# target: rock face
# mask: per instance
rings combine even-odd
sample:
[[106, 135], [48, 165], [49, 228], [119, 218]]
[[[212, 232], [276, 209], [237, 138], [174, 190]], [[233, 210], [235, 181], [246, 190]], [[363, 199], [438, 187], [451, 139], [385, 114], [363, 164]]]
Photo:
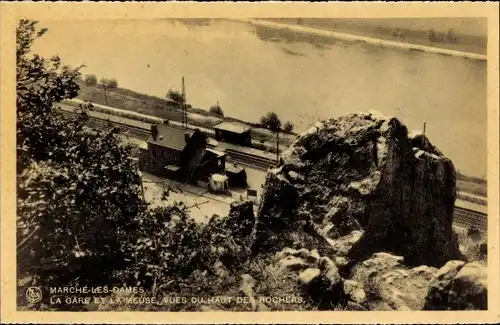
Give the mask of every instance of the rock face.
[[355, 289], [363, 289], [346, 286], [343, 279], [340, 275], [337, 267], [333, 261], [327, 257], [322, 257], [318, 255], [317, 250], [309, 251], [305, 249], [297, 250], [286, 248], [276, 254], [278, 265], [287, 269], [296, 275], [297, 280], [305, 294], [318, 304], [318, 307], [327, 309], [332, 304], [337, 304], [341, 299], [346, 297], [345, 288], [350, 289], [347, 295], [348, 300], [357, 303], [359, 299], [363, 303], [361, 291]]
[[387, 118], [371, 113], [347, 115], [319, 123], [300, 136], [294, 144], [283, 154], [278, 167], [269, 171], [252, 235], [252, 249], [255, 253], [262, 249], [280, 249], [284, 246], [293, 246], [294, 239], [303, 236], [300, 241], [307, 247], [308, 240], [313, 241], [322, 255], [334, 253], [341, 259], [335, 263], [347, 263], [349, 258], [362, 254], [366, 256], [375, 251], [387, 250], [404, 257], [406, 263], [413, 264], [443, 265], [447, 260], [459, 258], [460, 254], [452, 230], [453, 211], [456, 193], [455, 184], [455, 169], [452, 162], [433, 146], [425, 136], [420, 134], [409, 135], [405, 126], [397, 118]]
[[424, 305], [428, 285], [429, 281], [437, 271], [434, 267], [422, 266], [409, 269], [403, 264], [404, 260], [401, 256], [396, 256], [385, 253], [375, 253], [369, 258], [358, 264], [353, 270], [352, 279], [361, 284], [366, 293], [367, 299], [372, 305], [372, 309], [385, 310], [421, 310]]
[[447, 263], [436, 273], [429, 283], [427, 295], [424, 308], [426, 310], [487, 310], [487, 272], [485, 266], [477, 262], [468, 263], [454, 260]]

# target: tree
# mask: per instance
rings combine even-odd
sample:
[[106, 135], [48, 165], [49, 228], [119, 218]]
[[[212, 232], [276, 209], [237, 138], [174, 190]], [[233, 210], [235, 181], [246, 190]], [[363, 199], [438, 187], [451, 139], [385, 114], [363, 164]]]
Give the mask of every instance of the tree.
[[281, 121], [275, 112], [269, 112], [265, 115], [260, 117], [260, 121], [263, 126], [268, 129], [276, 133], [276, 142], [277, 156], [277, 160], [279, 160], [279, 133], [281, 130]]
[[291, 133], [293, 131], [294, 127], [293, 123], [289, 121], [285, 123], [283, 127], [283, 132], [287, 133]]
[[281, 129], [281, 121], [275, 112], [269, 112], [268, 113], [260, 118], [260, 123], [266, 128], [270, 130], [275, 132], [279, 132]]
[[[64, 285], [78, 277], [80, 284], [92, 281], [103, 281], [103, 275], [110, 274], [124, 262], [123, 253], [128, 242], [133, 221], [145, 208], [139, 194], [141, 180], [134, 162], [129, 159], [130, 148], [122, 146], [116, 128], [103, 134], [89, 130], [85, 125], [87, 117], [85, 113], [72, 119], [65, 118], [54, 109], [54, 105], [61, 100], [75, 97], [79, 88], [75, 81], [81, 68], [60, 67], [60, 60], [58, 56], [47, 60], [35, 55], [29, 56], [31, 46], [36, 39], [45, 33], [47, 29], [37, 30], [35, 21], [21, 20], [17, 29], [17, 146], [18, 158], [17, 181], [17, 228], [18, 276], [30, 275], [38, 285]], [[47, 268], [46, 261], [52, 261], [53, 267]]]
[[184, 104], [184, 98], [181, 92], [174, 90], [170, 89], [168, 92], [166, 97], [168, 102], [174, 105], [179, 106], [183, 104]]
[[220, 104], [215, 104], [217, 105], [214, 105], [209, 108], [209, 112], [210, 112], [218, 116], [223, 117], [224, 117], [224, 114], [222, 108], [218, 105]]
[[458, 38], [457, 37], [454, 32], [452, 28], [450, 28], [447, 33], [446, 36], [447, 39], [449, 43], [453, 43], [453, 44], [457, 43]]
[[108, 89], [113, 89], [118, 87], [118, 83], [116, 79], [112, 78], [102, 78], [100, 81], [100, 85], [105, 88]]
[[108, 83], [108, 87], [112, 89], [116, 89], [118, 87], [118, 83], [116, 79], [112, 78], [113, 79], [110, 79]]
[[105, 98], [106, 105], [108, 104], [107, 97], [107, 90], [117, 88], [118, 84], [116, 79], [112, 79], [102, 78], [99, 83], [103, 89]]
[[61, 66], [60, 59], [57, 55], [45, 60], [36, 54], [30, 55], [31, 46], [37, 38], [41, 37], [46, 33], [47, 29], [36, 30], [36, 21], [21, 20], [16, 30], [16, 59], [17, 63], [16, 72], [17, 141], [18, 170], [22, 171], [26, 158], [37, 160], [48, 159], [51, 152], [60, 145], [64, 137], [61, 132], [66, 122], [52, 114], [53, 110], [53, 104], [62, 100], [76, 97], [79, 87], [75, 80], [80, 74], [80, 67], [73, 69]]
[[435, 42], [437, 40], [437, 36], [435, 31], [432, 29], [430, 30], [429, 30], [428, 34], [428, 38], [431, 42]]
[[88, 75], [86, 75], [84, 80], [86, 85], [89, 86], [96, 86], [97, 84], [97, 79], [96, 75], [92, 74]]

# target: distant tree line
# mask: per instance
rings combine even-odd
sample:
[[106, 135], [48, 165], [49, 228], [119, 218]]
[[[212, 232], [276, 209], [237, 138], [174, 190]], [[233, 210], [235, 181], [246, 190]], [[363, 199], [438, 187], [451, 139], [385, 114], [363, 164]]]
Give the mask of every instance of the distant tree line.
[[114, 78], [103, 78], [99, 80], [99, 84], [98, 81], [97, 76], [94, 74], [87, 74], [84, 79], [85, 85], [90, 86], [97, 86], [99, 85], [105, 88], [109, 89], [113, 89], [118, 87], [118, 83], [116, 79]]
[[445, 42], [454, 44], [458, 43], [458, 38], [455, 34], [453, 30], [453, 29], [450, 28], [447, 33], [443, 33], [437, 32], [436, 31], [432, 29], [428, 31], [428, 39], [432, 42]]

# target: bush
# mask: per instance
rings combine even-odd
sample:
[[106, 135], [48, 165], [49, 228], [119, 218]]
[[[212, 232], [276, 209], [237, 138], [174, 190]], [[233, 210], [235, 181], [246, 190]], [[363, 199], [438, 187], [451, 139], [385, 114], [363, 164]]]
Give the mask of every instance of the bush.
[[235, 269], [245, 261], [249, 253], [246, 241], [252, 230], [253, 220], [241, 220], [239, 213], [223, 219], [214, 215], [205, 226], [200, 224], [190, 217], [183, 202], [153, 210], [147, 214], [140, 216], [137, 223], [139, 227], [134, 232], [134, 240], [128, 250], [134, 263], [127, 269], [128, 284], [144, 286], [148, 290], [165, 289], [168, 285], [171, 290], [178, 290], [179, 279], [188, 278], [195, 272], [207, 272], [215, 275], [214, 263], [220, 261], [225, 265]]
[[171, 104], [176, 105], [180, 105], [184, 104], [184, 98], [181, 92], [174, 90], [170, 89], [167, 93], [167, 97], [166, 95], [167, 101]]
[[209, 108], [209, 112], [221, 117], [224, 117], [224, 114], [222, 108], [217, 104], [218, 105], [214, 105]]
[[85, 85], [90, 86], [96, 86], [97, 84], [97, 79], [96, 75], [92, 74], [90, 75], [86, 75], [84, 80], [85, 84]]
[[134, 263], [127, 269], [129, 281], [136, 285], [151, 289], [163, 289], [171, 279], [178, 277], [184, 277], [189, 275], [199, 266], [200, 256], [197, 248], [200, 248], [201, 226], [188, 216], [185, 206], [181, 203], [170, 206], [159, 208], [139, 217], [138, 221], [139, 227], [134, 233], [134, 238], [128, 250]]
[[288, 133], [289, 133], [293, 132], [294, 128], [293, 122], [292, 124], [289, 120], [288, 122], [285, 123], [283, 127], [283, 132]]

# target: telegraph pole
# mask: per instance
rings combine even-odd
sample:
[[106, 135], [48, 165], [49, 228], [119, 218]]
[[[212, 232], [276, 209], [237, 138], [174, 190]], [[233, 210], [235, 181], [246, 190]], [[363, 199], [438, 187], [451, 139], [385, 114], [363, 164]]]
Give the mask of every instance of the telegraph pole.
[[279, 161], [279, 131], [277, 131], [277, 153], [276, 151], [277, 158], [278, 163]]
[[108, 103], [106, 91], [107, 86], [103, 84], [104, 95], [105, 99], [106, 105], [108, 105]]
[[423, 127], [423, 133], [425, 136], [426, 130], [426, 123], [424, 120]]
[[186, 105], [186, 101], [185, 84], [184, 77], [182, 77], [182, 123], [185, 128], [187, 128], [187, 118]]

